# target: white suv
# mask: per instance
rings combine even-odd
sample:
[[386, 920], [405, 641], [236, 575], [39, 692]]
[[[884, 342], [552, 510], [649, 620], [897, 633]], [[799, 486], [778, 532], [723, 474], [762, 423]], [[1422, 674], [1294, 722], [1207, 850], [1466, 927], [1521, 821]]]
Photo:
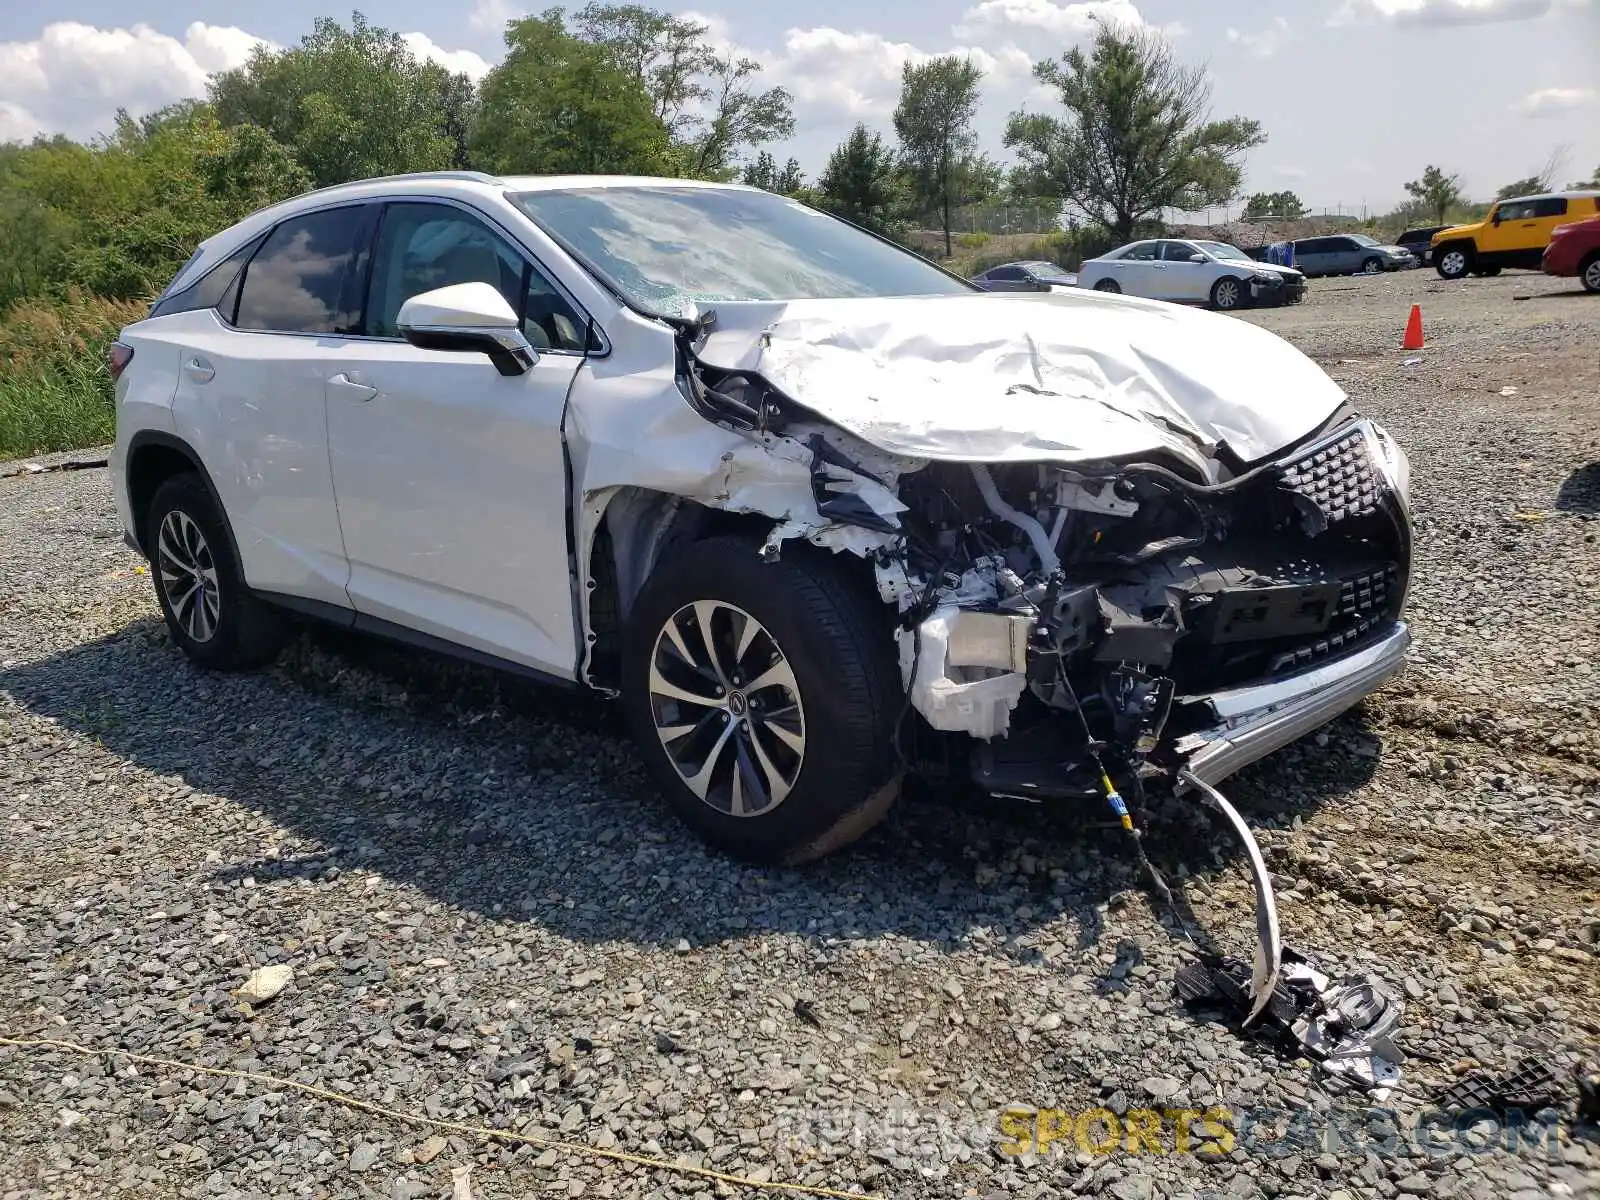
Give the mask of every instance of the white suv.
[[1332, 717], [1398, 669], [1409, 638], [1400, 618], [1410, 555], [1406, 457], [1314, 364], [1275, 336], [1242, 322], [1094, 292], [992, 295], [850, 224], [755, 189], [656, 179], [506, 178], [447, 172], [374, 180], [312, 192], [256, 214], [207, 241], [111, 353], [117, 388], [116, 494], [129, 541], [148, 557], [172, 639], [200, 666], [228, 670], [268, 662], [295, 612], [623, 699], [650, 767], [681, 816], [713, 843], [757, 861], [804, 861], [855, 838], [885, 812], [907, 769], [957, 766], [990, 793], [1050, 799], [1102, 792], [1103, 767], [1120, 788], [1210, 783]]

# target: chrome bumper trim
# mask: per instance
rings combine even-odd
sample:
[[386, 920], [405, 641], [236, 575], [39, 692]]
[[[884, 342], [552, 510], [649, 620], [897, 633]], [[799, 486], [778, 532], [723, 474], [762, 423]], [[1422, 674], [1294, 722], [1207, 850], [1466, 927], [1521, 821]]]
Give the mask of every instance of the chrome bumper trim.
[[1378, 643], [1348, 656], [1279, 681], [1189, 698], [1182, 702], [1210, 704], [1219, 724], [1179, 739], [1174, 748], [1181, 755], [1188, 755], [1187, 771], [1208, 784], [1216, 784], [1246, 766], [1333, 719], [1395, 675], [1403, 665], [1412, 638], [1407, 624], [1400, 622]]

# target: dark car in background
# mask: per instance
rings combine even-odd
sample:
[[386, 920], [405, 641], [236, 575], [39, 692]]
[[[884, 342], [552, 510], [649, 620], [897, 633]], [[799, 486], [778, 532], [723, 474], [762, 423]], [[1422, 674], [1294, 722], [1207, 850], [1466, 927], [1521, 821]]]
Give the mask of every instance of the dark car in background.
[[973, 278], [972, 282], [985, 290], [994, 291], [1021, 291], [1046, 292], [1075, 286], [1076, 276], [1058, 265], [1045, 261], [1022, 261], [995, 266]]
[[1409, 229], [1402, 233], [1396, 241], [1396, 245], [1410, 252], [1421, 266], [1431, 265], [1431, 241], [1434, 235], [1445, 230], [1446, 225]]
[[1352, 234], [1304, 238], [1295, 241], [1294, 264], [1307, 277], [1355, 274], [1375, 274], [1412, 266], [1415, 260], [1409, 252], [1397, 246], [1387, 246], [1366, 235]]

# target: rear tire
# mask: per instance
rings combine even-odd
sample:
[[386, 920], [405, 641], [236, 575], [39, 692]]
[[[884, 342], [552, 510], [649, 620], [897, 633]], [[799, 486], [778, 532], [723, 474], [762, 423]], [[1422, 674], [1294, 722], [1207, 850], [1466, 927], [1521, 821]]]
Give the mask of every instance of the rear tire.
[[199, 475], [184, 473], [169, 478], [158, 487], [146, 516], [145, 537], [157, 599], [174, 642], [196, 664], [209, 670], [230, 671], [251, 669], [272, 661], [282, 647], [285, 630], [280, 616], [249, 592], [233, 550], [225, 519]]
[[630, 614], [624, 662], [624, 699], [644, 761], [677, 815], [706, 842], [738, 858], [762, 864], [797, 864], [820, 857], [861, 837], [885, 815], [900, 790], [892, 738], [904, 701], [888, 609], [829, 557], [790, 542], [778, 562], [762, 562], [757, 540], [732, 535], [693, 543], [656, 568]]
[[1466, 276], [1475, 267], [1475, 255], [1470, 246], [1458, 243], [1440, 247], [1435, 251], [1434, 258], [1435, 269], [1439, 276], [1448, 280], [1458, 280]]
[[1591, 293], [1600, 293], [1600, 250], [1588, 256], [1580, 265], [1579, 272], [1579, 278], [1584, 288]]
[[1115, 280], [1107, 279], [1103, 279], [1095, 284], [1093, 290], [1100, 292], [1111, 294], [1119, 294], [1123, 291], [1120, 286]]

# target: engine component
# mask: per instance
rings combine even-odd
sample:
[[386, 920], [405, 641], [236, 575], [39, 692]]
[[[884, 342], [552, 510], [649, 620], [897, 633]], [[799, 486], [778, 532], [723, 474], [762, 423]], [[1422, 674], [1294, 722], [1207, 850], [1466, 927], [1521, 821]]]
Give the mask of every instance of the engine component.
[[898, 631], [901, 672], [913, 704], [935, 730], [963, 732], [983, 741], [1005, 734], [1012, 714], [1026, 686], [1028, 617], [966, 611], [947, 603], [913, 629]]

